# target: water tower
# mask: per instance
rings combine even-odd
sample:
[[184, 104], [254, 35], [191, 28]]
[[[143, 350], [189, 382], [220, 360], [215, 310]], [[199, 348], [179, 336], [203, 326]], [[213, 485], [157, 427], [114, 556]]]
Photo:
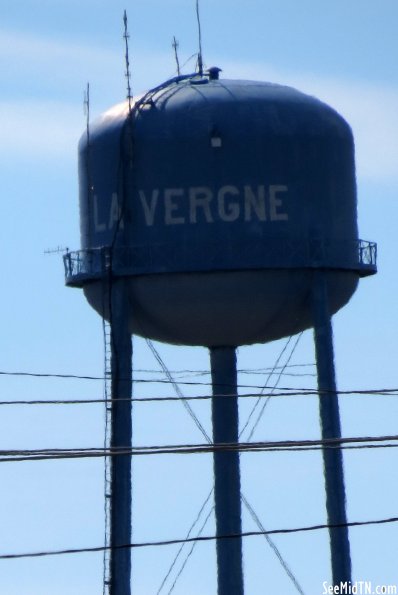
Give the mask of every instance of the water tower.
[[[179, 345], [202, 345], [209, 348], [213, 383], [213, 443], [238, 443], [238, 406], [235, 351], [237, 346], [271, 341], [315, 327], [322, 438], [341, 438], [334, 372], [331, 316], [351, 299], [360, 277], [376, 273], [376, 245], [358, 240], [353, 133], [343, 118], [327, 105], [292, 88], [261, 82], [221, 79], [217, 67], [202, 75], [181, 76], [168, 81], [135, 100], [117, 105], [102, 115], [81, 140], [79, 150], [81, 251], [65, 255], [66, 285], [82, 288], [90, 304], [112, 324], [112, 447], [131, 446], [131, 334]], [[218, 536], [241, 533], [240, 477], [238, 452], [218, 452], [214, 456], [216, 527]], [[130, 456], [116, 456], [112, 462], [112, 546], [130, 543], [131, 488]], [[241, 538], [217, 540], [218, 595], [239, 595], [243, 594], [242, 549]], [[324, 449], [328, 522], [332, 524], [346, 524], [344, 483], [341, 450]], [[333, 577], [335, 584], [352, 578], [347, 527], [330, 529]], [[116, 549], [112, 552], [110, 590], [113, 595], [130, 594], [130, 550]]]

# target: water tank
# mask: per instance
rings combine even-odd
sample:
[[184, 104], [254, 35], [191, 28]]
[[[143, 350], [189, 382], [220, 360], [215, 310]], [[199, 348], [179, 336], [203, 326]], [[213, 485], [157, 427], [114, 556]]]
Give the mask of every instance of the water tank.
[[176, 77], [134, 101], [130, 111], [127, 101], [110, 109], [91, 125], [90, 134], [84, 134], [79, 144], [79, 173], [82, 252], [68, 257], [70, 266], [67, 283], [82, 286], [89, 302], [101, 315], [108, 316], [106, 293], [116, 278], [126, 278], [130, 307], [129, 327], [132, 333], [169, 343], [212, 346], [233, 346], [274, 340], [312, 327], [311, 290], [314, 269], [328, 270], [330, 311], [334, 313], [352, 297], [360, 276], [376, 271], [374, 265], [361, 259], [357, 227], [354, 145], [350, 127], [338, 113], [322, 102], [289, 87], [261, 82], [219, 79], [213, 76]]

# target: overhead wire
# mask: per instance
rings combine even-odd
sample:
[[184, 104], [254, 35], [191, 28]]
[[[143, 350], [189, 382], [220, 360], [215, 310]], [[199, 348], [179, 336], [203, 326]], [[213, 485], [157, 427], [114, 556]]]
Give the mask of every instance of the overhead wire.
[[[0, 401], [0, 406], [26, 406], [67, 405], [111, 404], [115, 399], [110, 398], [108, 399], [102, 398], [72, 399], [21, 399]], [[316, 389], [296, 390], [290, 389], [291, 392], [284, 392], [289, 389], [283, 388], [277, 388], [283, 392], [274, 393], [244, 393], [239, 395], [239, 399], [248, 399], [255, 398], [266, 399], [272, 396], [275, 399], [286, 397], [318, 397], [319, 393]], [[377, 390], [367, 389], [369, 390], [349, 391], [336, 391], [341, 396], [351, 396], [364, 397], [368, 396], [385, 397], [398, 397], [398, 389], [393, 389]], [[146, 397], [137, 397], [116, 399], [118, 402], [123, 401], [128, 401], [136, 403], [180, 402], [181, 398], [177, 396], [148, 396]], [[227, 399], [230, 395], [220, 393], [216, 395], [198, 395], [184, 396], [184, 401], [199, 401], [215, 399]]]
[[[321, 524], [291, 528], [282, 528], [264, 531], [254, 531], [242, 532], [238, 534], [218, 535], [212, 535], [179, 539], [171, 539], [167, 540], [139, 542], [112, 546], [108, 546], [106, 549], [118, 550], [123, 549], [134, 549], [152, 547], [158, 547], [188, 543], [217, 541], [215, 540], [239, 539], [258, 536], [271, 535], [284, 535], [299, 533], [342, 528], [347, 527], [358, 527], [384, 525], [398, 522], [398, 517], [389, 517], [380, 519], [364, 521], [352, 521], [345, 523], [326, 524]], [[0, 560], [22, 559], [88, 553], [95, 553], [102, 552], [106, 546], [94, 546], [96, 547], [74, 548], [42, 551], [10, 554], [0, 554]]]
[[[173, 584], [172, 588], [173, 590], [173, 586], [175, 586], [176, 581], [181, 574], [187, 563], [188, 559], [192, 554], [194, 547], [194, 545], [193, 545], [188, 555], [188, 556], [181, 567], [179, 572]], [[211, 514], [211, 510], [206, 518], [204, 525], [202, 525], [201, 531], [202, 531], [206, 524], [210, 514]], [[176, 383], [168, 376], [174, 387], [176, 387]], [[106, 399], [104, 400], [109, 400], [107, 399]], [[193, 543], [196, 544], [196, 542]]]
[[[397, 389], [370, 389], [372, 390], [350, 391], [338, 391], [342, 394], [355, 394], [364, 395], [368, 394], [381, 395], [392, 395], [397, 393]], [[297, 394], [308, 395], [316, 395], [317, 391], [312, 389], [303, 391], [293, 391], [291, 387], [278, 390], [286, 390], [285, 396]], [[179, 398], [171, 397], [151, 397], [147, 399], [134, 399], [135, 401], [158, 400], [179, 400]], [[184, 397], [189, 400], [197, 398], [201, 399], [206, 398], [211, 398], [211, 395], [200, 395], [196, 397]], [[252, 394], [250, 395], [240, 395], [243, 396], [260, 396], [258, 395]], [[82, 401], [80, 402], [95, 402], [92, 400], [88, 400]], [[39, 404], [46, 404], [48, 403], [43, 401]], [[278, 368], [283, 370], [283, 365]], [[202, 383], [190, 383], [193, 384], [204, 384]], [[223, 395], [219, 395], [220, 399]], [[13, 404], [12, 402], [8, 402], [9, 404]], [[79, 400], [74, 401], [79, 403]], [[294, 368], [294, 365], [290, 366]], [[102, 378], [98, 378], [100, 381]], [[283, 396], [278, 394], [277, 396]], [[53, 402], [57, 404], [57, 401]], [[84, 377], [87, 378], [91, 377]]]
[[93, 447], [85, 448], [73, 448], [9, 450], [0, 449], [0, 463], [20, 461], [83, 458], [95, 458], [107, 456], [111, 457], [127, 455], [136, 456], [168, 454], [207, 454], [218, 452], [301, 452], [325, 449], [359, 449], [394, 448], [398, 447], [398, 435], [388, 435], [384, 436], [366, 436], [328, 439], [272, 441], [227, 443], [213, 444], [206, 443], [198, 444], [154, 445], [135, 447], [123, 447], [106, 449]]
[[[24, 377], [45, 378], [72, 379], [80, 380], [103, 381], [105, 377], [101, 376], [80, 375], [72, 374], [37, 373], [33, 372], [20, 372], [0, 371], [0, 376]], [[339, 395], [357, 394], [358, 395], [381, 395], [394, 396], [398, 395], [398, 387], [368, 389], [337, 390], [333, 392]], [[288, 394], [318, 394], [318, 389], [302, 387], [279, 387], [278, 390], [290, 392]], [[146, 384], [150, 383], [157, 384], [173, 384], [173, 382], [163, 379], [150, 379], [136, 378], [132, 381], [137, 384], [141, 383]], [[211, 382], [191, 382], [178, 380], [178, 385], [197, 386], [212, 386]], [[265, 385], [247, 384], [238, 384], [237, 388], [257, 389], [262, 390]], [[191, 397], [184, 397], [185, 400], [189, 400]], [[168, 397], [161, 397], [165, 400], [168, 400]], [[322, 390], [322, 393], [327, 393], [328, 391]], [[125, 380], [123, 377], [119, 380]], [[265, 387], [269, 389], [274, 387]], [[245, 395], [238, 395], [240, 397]]]
[[[148, 396], [146, 397], [137, 397], [114, 399], [110, 398], [66, 399], [56, 399], [8, 400], [0, 401], [0, 406], [19, 405], [75, 405], [96, 404], [111, 403], [116, 400], [119, 401], [130, 401], [135, 403], [140, 402], [144, 403], [153, 402], [179, 402], [183, 399], [179, 396]], [[198, 401], [216, 399], [227, 399], [231, 395], [220, 393], [216, 395], [198, 395], [184, 396], [183, 401]], [[283, 392], [272, 395], [275, 397], [308, 396], [317, 396], [318, 394], [316, 390], [309, 391]], [[269, 393], [260, 394], [256, 393], [239, 394], [239, 398], [267, 398]], [[381, 396], [386, 393], [375, 393]], [[352, 393], [347, 392], [348, 395]]]
[[[153, 347], [154, 354], [158, 362], [161, 366], [163, 370], [168, 376], [169, 380], [171, 380], [179, 395], [179, 398], [184, 398], [176, 383], [175, 383], [167, 372], [166, 367], [159, 355]], [[195, 541], [187, 557], [182, 565], [169, 593], [173, 590], [175, 585], [178, 578], [181, 574], [186, 565], [189, 558], [192, 554], [196, 543]], [[200, 533], [202, 532], [207, 523], [207, 521], [211, 514], [212, 508], [206, 518], [204, 523], [201, 528]], [[212, 493], [210, 493], [208, 498], [205, 502], [201, 509], [200, 513], [210, 497]], [[174, 562], [172, 566], [173, 568]], [[166, 577], [167, 578], [168, 574]]]
[[[21, 376], [31, 376], [63, 378], [89, 379], [98, 380], [103, 380], [103, 376], [87, 376], [74, 374], [56, 373], [44, 372], [44, 373], [21, 371], [0, 371], [0, 375]], [[311, 363], [305, 363], [301, 364], [290, 364], [287, 366], [276, 366], [261, 368], [238, 368], [237, 373], [261, 373], [276, 369], [279, 369], [283, 367], [294, 368], [314, 367], [317, 364]], [[207, 369], [181, 369], [179, 370], [169, 370], [173, 374], [185, 374], [189, 375], [192, 374], [211, 375], [211, 372]], [[138, 373], [142, 373], [159, 374], [164, 373], [160, 370], [147, 368], [138, 368], [134, 371]]]
[[[379, 389], [375, 390], [373, 389], [369, 391], [339, 391], [345, 394], [385, 394], [383, 395], [389, 394], [393, 394], [397, 389]], [[196, 397], [188, 397], [188, 399], [195, 398], [211, 398], [210, 394]], [[288, 395], [295, 394], [300, 394], [299, 391], [293, 392], [291, 388], [285, 390], [292, 391], [284, 394]], [[301, 394], [317, 394], [317, 391], [312, 390], [310, 391], [306, 390], [305, 393], [301, 392]], [[166, 397], [157, 398], [155, 397], [156, 400], [166, 400], [171, 398]], [[147, 399], [133, 399], [137, 401], [144, 400], [144, 401]], [[84, 402], [93, 402], [93, 400], [87, 400]], [[247, 395], [245, 396], [257, 396], [259, 395]], [[179, 400], [178, 399], [171, 397], [174, 400]], [[42, 404], [46, 404], [43, 400]], [[154, 398], [149, 398], [150, 401]], [[183, 566], [185, 568], [185, 562]], [[220, 395], [221, 398], [223, 395]]]
[[[168, 593], [171, 593], [175, 585], [178, 578], [183, 571], [187, 563], [189, 558], [192, 554], [196, 545], [201, 539], [201, 533], [206, 525], [211, 514], [212, 510], [210, 510], [203, 525], [202, 526], [198, 538], [194, 541], [191, 539], [183, 543], [192, 543], [192, 546], [190, 550], [186, 559], [182, 565], [175, 579], [171, 588]], [[339, 391], [340, 393], [345, 394], [355, 394], [364, 395], [369, 394], [386, 395], [390, 395], [398, 393], [398, 389], [372, 389], [369, 391]], [[279, 390], [286, 390], [285, 396], [296, 394], [307, 395], [316, 395], [317, 391], [312, 389], [303, 391], [298, 391], [292, 392], [294, 391], [290, 388]], [[143, 400], [144, 402], [147, 400], [180, 400], [180, 397], [176, 398], [170, 397], [149, 397], [151, 398], [133, 399], [137, 401]], [[290, 570], [286, 570], [287, 565], [283, 558], [281, 560], [278, 554], [275, 550], [271, 543], [269, 543], [270, 547], [273, 549], [279, 560], [282, 565], [286, 564], [285, 570], [290, 577], [294, 584], [297, 579], [295, 579], [294, 575], [290, 576], [289, 571]], [[186, 399], [196, 399], [211, 398], [211, 395], [200, 395], [193, 397], [183, 397]], [[267, 538], [270, 532], [263, 530], [256, 534], [263, 534]], [[375, 447], [375, 445], [364, 445], [360, 447], [362, 448]], [[259, 397], [260, 395], [253, 394], [247, 395], [241, 395], [244, 396]], [[378, 445], [384, 447], [398, 446], [396, 445]], [[101, 401], [112, 401], [112, 399], [104, 399]], [[297, 590], [302, 593], [301, 587], [299, 586]], [[286, 363], [285, 366], [280, 367], [280, 370], [282, 370], [286, 367]], [[93, 400], [85, 400], [84, 402], [93, 402]], [[172, 384], [175, 385], [175, 381], [171, 381]], [[227, 395], [219, 395], [220, 398]], [[46, 404], [43, 400], [41, 404]], [[181, 547], [185, 544], [181, 543]], [[278, 394], [274, 396], [280, 396]], [[267, 395], [261, 395], [262, 397]], [[394, 438], [393, 436], [388, 438]], [[56, 403], [58, 401], [53, 401]], [[1, 404], [5, 402], [0, 402]]]
[[[103, 380], [102, 377], [55, 374], [50, 374], [23, 372], [0, 372], [0, 375], [23, 376], [66, 378], [72, 378], [92, 380]], [[398, 393], [398, 388], [384, 388], [380, 389], [355, 390], [349, 391], [338, 391], [339, 394], [348, 395], [359, 395], [396, 396]], [[313, 389], [303, 389], [299, 390], [288, 387], [277, 389], [280, 390], [286, 390], [285, 395], [279, 393], [274, 396], [303, 395], [316, 395], [317, 391]], [[4, 401], [0, 404], [49, 404], [49, 401], [22, 401], [18, 402]], [[90, 399], [82, 400], [78, 400], [71, 401], [65, 401], [55, 400], [51, 402], [55, 404], [61, 403], [63, 404], [76, 403], [89, 403], [99, 401]], [[135, 401], [160, 400], [179, 400], [179, 398], [169, 397], [149, 397], [151, 398], [134, 399]], [[211, 395], [199, 395], [194, 397], [185, 397], [186, 400], [211, 398]], [[186, 384], [193, 385], [206, 385], [207, 383], [190, 382]], [[377, 445], [363, 445], [359, 448], [372, 448]], [[378, 445], [382, 447], [392, 447], [397, 445]], [[247, 396], [258, 397], [259, 395], [252, 394], [240, 396]], [[145, 383], [145, 378], [141, 380]]]
[[[292, 365], [260, 368], [237, 368], [237, 374], [256, 375], [264, 375], [272, 370], [274, 372], [283, 368], [302, 368], [315, 367], [315, 364], [290, 364]], [[211, 376], [211, 370], [193, 369], [172, 370], [168, 369], [174, 378], [191, 378], [196, 377]], [[136, 373], [148, 374], [149, 375], [163, 374], [163, 370], [142, 368], [140, 369], [135, 369]], [[316, 373], [306, 372], [283, 372], [283, 376], [297, 376], [299, 377], [316, 376]]]
[[[184, 569], [189, 557], [191, 556], [195, 545], [198, 541], [198, 539], [196, 539], [193, 543], [193, 545], [189, 553], [187, 558], [182, 565], [178, 574], [169, 593], [172, 591], [175, 585], [178, 578], [181, 574], [183, 570]], [[206, 518], [205, 522], [202, 526], [201, 531], [203, 530], [211, 513], [211, 510]], [[168, 376], [170, 381], [173, 385], [175, 387], [177, 386], [176, 382]], [[212, 396], [208, 395], [207, 396], [203, 396], [193, 397], [194, 398], [212, 398], [210, 397]], [[282, 374], [285, 367], [286, 369], [287, 364], [281, 367]], [[268, 532], [262, 530], [262, 534], [267, 535], [268, 535]], [[289, 575], [293, 582], [296, 580], [293, 574], [293, 578]], [[310, 394], [317, 394], [317, 392], [312, 390]], [[251, 396], [255, 396], [259, 397], [264, 395], [249, 395]], [[167, 397], [165, 398], [160, 398], [160, 400], [164, 400], [168, 399]], [[291, 395], [293, 393], [289, 392], [288, 391], [287, 395]], [[181, 399], [181, 396], [179, 396], [178, 399]], [[140, 399], [136, 399], [137, 401], [142, 400]], [[284, 563], [283, 558], [281, 563]], [[186, 398], [182, 396], [183, 400], [184, 399]], [[266, 387], [262, 387], [262, 391], [264, 388]], [[220, 395], [221, 398], [224, 395]], [[278, 559], [279, 558], [280, 554], [279, 553]], [[183, 394], [180, 392], [179, 390], [180, 394]], [[270, 396], [267, 397], [270, 398]], [[274, 369], [276, 368], [275, 366]], [[204, 383], [199, 383], [202, 384]], [[275, 388], [274, 386], [273, 389]], [[211, 493], [209, 496], [210, 497]], [[186, 543], [188, 542], [183, 542]], [[298, 591], [301, 592], [303, 591]]]

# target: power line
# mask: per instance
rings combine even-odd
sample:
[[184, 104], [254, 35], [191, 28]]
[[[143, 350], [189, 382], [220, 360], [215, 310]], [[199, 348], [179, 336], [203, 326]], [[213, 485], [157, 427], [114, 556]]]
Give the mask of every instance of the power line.
[[[103, 381], [105, 376], [84, 375], [56, 373], [43, 373], [19, 371], [0, 371], [0, 376], [23, 377], [45, 378], [64, 379], [88, 380], [95, 381]], [[336, 394], [361, 394], [365, 395], [378, 394], [389, 394], [394, 395], [398, 394], [398, 387], [386, 388], [350, 390], [339, 390]], [[155, 379], [136, 378], [132, 381], [135, 383], [174, 384], [175, 380]], [[212, 382], [184, 381], [179, 381], [178, 384], [190, 386], [212, 386]], [[277, 390], [290, 391], [300, 391], [317, 393], [316, 389], [310, 388], [281, 387]], [[251, 388], [261, 390], [265, 388], [274, 388], [261, 385], [238, 384], [236, 388]], [[239, 370], [240, 373], [245, 370]], [[250, 373], [249, 369], [246, 373]], [[183, 397], [186, 399], [190, 397]], [[322, 392], [328, 392], [323, 390]]]
[[34, 372], [14, 371], [0, 371], [0, 376], [9, 376], [24, 377], [47, 378], [74, 379], [85, 380], [92, 380], [103, 381], [104, 377], [85, 375], [70, 374], [54, 373], [38, 373]]
[[[18, 371], [4, 371], [0, 371], [0, 376], [12, 376], [44, 378], [90, 380], [101, 381], [105, 379], [104, 376], [86, 375], [81, 375], [69, 373], [36, 372]], [[284, 368], [284, 366], [271, 367], [273, 368], [238, 369], [237, 372], [247, 374], [254, 374], [256, 375]], [[181, 374], [194, 376], [199, 375], [209, 375], [212, 373], [208, 370], [173, 370], [169, 373], [182, 375]], [[153, 374], [162, 374], [163, 370], [140, 369], [136, 369], [134, 373]], [[299, 364], [295, 365], [285, 366], [289, 368], [304, 367], [312, 366], [315, 364]], [[134, 382], [140, 381], [147, 382], [149, 379], [134, 379]], [[192, 384], [200, 384], [209, 385], [212, 383], [203, 383], [195, 382]]]
[[[88, 399], [40, 399], [26, 400], [10, 400], [0, 401], [0, 406], [29, 406], [66, 405], [111, 404], [115, 399], [93, 398]], [[319, 396], [318, 391], [314, 389], [310, 390], [302, 390], [293, 392], [293, 388], [291, 392], [269, 393], [260, 394], [256, 393], [245, 393], [239, 395], [239, 399], [258, 398], [268, 400], [272, 395], [272, 398], [314, 396]], [[376, 390], [370, 391], [338, 391], [338, 394], [344, 396], [367, 396], [394, 397], [398, 396], [398, 392]], [[163, 396], [165, 397], [134, 397], [130, 399], [118, 399], [118, 402], [127, 401], [138, 403], [180, 402], [182, 397]], [[231, 395], [223, 394], [217, 394], [215, 395], [206, 395], [184, 396], [184, 401], [202, 401], [214, 399], [226, 399]], [[281, 391], [287, 389], [277, 389]]]
[[[0, 401], [0, 406], [24, 405], [28, 406], [35, 405], [76, 405], [97, 404], [112, 403], [114, 399], [97, 398], [91, 398], [87, 399], [41, 399], [23, 400], [8, 400]], [[130, 401], [135, 403], [166, 402], [179, 402], [183, 399], [185, 401], [196, 401], [216, 399], [227, 399], [230, 395], [221, 393], [213, 395], [199, 395], [179, 397], [167, 396], [157, 397], [153, 396], [145, 397], [133, 397], [130, 399], [118, 399], [118, 402], [123, 401]], [[277, 388], [278, 391], [288, 391], [290, 392], [266, 393], [247, 393], [239, 394], [239, 399], [252, 398], [269, 399], [272, 395], [272, 398], [290, 397], [319, 396], [318, 389], [310, 389], [298, 390], [283, 388]], [[337, 391], [340, 396], [380, 396], [393, 397], [398, 396], [398, 389], [392, 390], [393, 389], [380, 390]]]
[[391, 436], [355, 437], [320, 440], [296, 440], [242, 443], [208, 444], [157, 445], [136, 447], [124, 447], [107, 449], [103, 448], [40, 449], [20, 450], [0, 450], [0, 463], [9, 462], [82, 458], [98, 458], [106, 456], [136, 456], [170, 454], [207, 454], [217, 452], [294, 452], [309, 451], [335, 448], [342, 449], [357, 449], [394, 448], [398, 447], [398, 435]]
[[398, 517], [390, 517], [381, 519], [365, 521], [356, 521], [338, 524], [322, 524], [293, 528], [278, 529], [263, 531], [255, 531], [243, 532], [238, 534], [201, 536], [182, 539], [174, 539], [159, 541], [153, 541], [141, 542], [112, 546], [101, 546], [82, 548], [72, 548], [68, 549], [12, 554], [0, 554], [0, 560], [4, 560], [34, 558], [85, 553], [92, 553], [101, 552], [105, 549], [134, 549], [150, 547], [158, 547], [172, 545], [176, 545], [184, 543], [205, 542], [228, 539], [234, 539], [268, 535], [288, 534], [317, 531], [317, 530], [336, 529], [346, 527], [356, 527], [382, 525], [398, 522]]
[[[105, 380], [105, 376], [84, 375], [56, 373], [42, 373], [19, 371], [0, 371], [0, 376], [21, 377], [41, 378], [64, 379], [80, 380], [101, 381]], [[159, 379], [151, 378], [134, 378], [132, 383], [174, 384], [174, 380]], [[179, 380], [177, 383], [188, 386], [212, 386], [212, 382], [186, 381]], [[262, 389], [265, 385], [258, 385], [238, 384], [236, 388], [253, 388]], [[299, 376], [296, 374], [282, 374], [286, 376]], [[245, 372], [239, 369], [239, 373], [245, 373], [250, 374], [250, 371]], [[259, 374], [261, 372], [255, 372], [255, 374]], [[121, 380], [125, 380], [122, 377]]]
[[[302, 364], [294, 364], [275, 366], [256, 368], [238, 368], [237, 371], [238, 373], [259, 374], [266, 373], [270, 371], [279, 370], [283, 368], [301, 368], [310, 367], [314, 368], [316, 364], [312, 363], [304, 363]], [[177, 374], [192, 375], [211, 375], [211, 371], [208, 369], [181, 369], [177, 370], [169, 370], [173, 375]], [[136, 368], [135, 372], [141, 373], [156, 374], [161, 374], [162, 370], [143, 368]]]
[[[0, 376], [25, 377], [70, 379], [85, 380], [102, 381], [106, 378], [102, 376], [79, 375], [71, 374], [41, 373], [0, 371]], [[343, 390], [333, 391], [340, 395], [351, 394], [365, 395], [398, 396], [398, 387], [391, 388], [363, 389]], [[279, 387], [277, 391], [287, 391], [291, 394], [318, 394], [317, 390], [313, 388], [299, 387]], [[171, 381], [163, 379], [146, 379], [140, 378], [132, 380], [135, 383], [142, 383], [146, 384], [150, 383], [159, 384], [172, 384], [176, 381]], [[179, 384], [191, 386], [213, 386], [210, 382], [197, 382], [178, 381]], [[237, 388], [243, 388], [263, 390], [265, 385], [258, 385], [238, 384]], [[328, 392], [322, 389], [323, 394]], [[183, 397], [187, 400], [191, 397]], [[171, 398], [164, 397], [165, 400]], [[265, 388], [274, 388], [265, 386]], [[201, 396], [197, 398], [206, 398]], [[238, 395], [240, 397], [246, 395]], [[213, 396], [208, 396], [209, 399]]]
[[[114, 399], [97, 398], [99, 399], [90, 398], [92, 399], [72, 399], [22, 400], [12, 400], [0, 401], [0, 406], [21, 405], [74, 405], [97, 404], [112, 403]], [[136, 397], [121, 399], [117, 399], [118, 402], [124, 401], [128, 401], [136, 403], [161, 402], [180, 402], [181, 400], [188, 401], [196, 401], [216, 399], [226, 399], [231, 396], [227, 394], [217, 394], [215, 395], [201, 395], [178, 397], [169, 396], [159, 397]], [[316, 396], [319, 394], [315, 391], [299, 391], [295, 393], [279, 393], [273, 396], [278, 397], [287, 396], [285, 397], [296, 396]], [[239, 395], [239, 398], [267, 398], [269, 394], [260, 395], [257, 393], [248, 393]]]

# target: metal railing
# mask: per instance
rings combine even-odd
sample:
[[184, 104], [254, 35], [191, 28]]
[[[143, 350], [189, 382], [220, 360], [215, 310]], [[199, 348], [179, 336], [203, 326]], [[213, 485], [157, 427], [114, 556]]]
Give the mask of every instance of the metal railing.
[[360, 240], [358, 241], [359, 257], [359, 262], [363, 264], [363, 265], [367, 265], [375, 268], [376, 270], [377, 264], [377, 244], [374, 242]]
[[199, 245], [158, 244], [93, 248], [67, 253], [63, 256], [64, 262], [66, 285], [81, 286], [86, 282], [106, 277], [110, 274], [117, 276], [129, 276], [160, 273], [191, 272], [202, 272], [216, 270], [227, 270], [317, 268], [356, 271], [361, 277], [377, 273], [377, 243], [361, 240], [310, 240], [266, 238], [262, 240], [224, 243], [210, 243]]

